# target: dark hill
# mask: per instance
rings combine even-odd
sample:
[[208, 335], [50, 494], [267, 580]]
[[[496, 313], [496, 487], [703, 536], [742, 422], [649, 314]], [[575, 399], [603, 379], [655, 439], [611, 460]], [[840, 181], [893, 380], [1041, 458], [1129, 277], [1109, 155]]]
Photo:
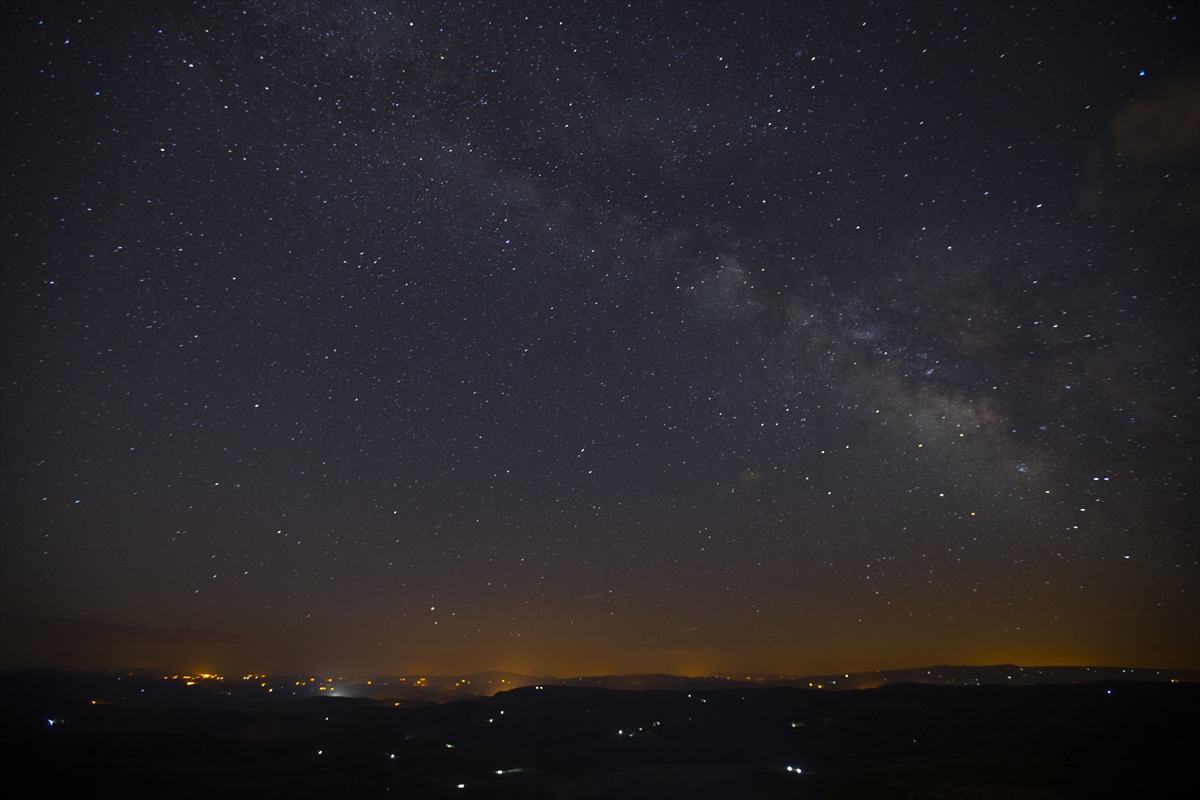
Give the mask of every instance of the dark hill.
[[[262, 703], [209, 691], [179, 694], [105, 676], [32, 676], [22, 691], [9, 672], [0, 697], [3, 766], [10, 797], [437, 798], [929, 798], [1011, 800], [1194, 796], [1198, 685], [1120, 681], [1067, 685], [958, 687], [908, 684], [851, 692], [745, 687], [698, 691], [629, 691], [553, 686], [520, 688], [490, 697], [410, 708], [374, 700], [331, 698]], [[89, 693], [124, 691], [125, 701], [91, 705]]]

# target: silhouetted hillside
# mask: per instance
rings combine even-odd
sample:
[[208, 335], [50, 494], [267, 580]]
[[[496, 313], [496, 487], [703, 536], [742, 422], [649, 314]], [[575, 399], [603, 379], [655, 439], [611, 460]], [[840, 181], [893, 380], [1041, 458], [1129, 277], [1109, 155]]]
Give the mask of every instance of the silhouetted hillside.
[[318, 697], [297, 701], [263, 703], [177, 682], [40, 672], [4, 674], [1, 694], [4, 768], [15, 797], [432, 798], [989, 798], [993, 800], [1193, 796], [1198, 684], [1113, 681], [1072, 685], [954, 687], [906, 684], [853, 692], [745, 686], [697, 691], [627, 691], [572, 687], [526, 687], [489, 697], [411, 708], [365, 698]]

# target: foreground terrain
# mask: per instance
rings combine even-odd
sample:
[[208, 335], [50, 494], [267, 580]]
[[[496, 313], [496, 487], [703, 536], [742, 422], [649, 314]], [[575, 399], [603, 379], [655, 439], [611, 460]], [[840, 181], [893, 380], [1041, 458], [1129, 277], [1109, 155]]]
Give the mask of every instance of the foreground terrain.
[[840, 692], [785, 688], [737, 688], [696, 691], [631, 691], [553, 686], [526, 687], [488, 697], [414, 707], [396, 700], [325, 697], [270, 704], [164, 681], [50, 672], [11, 672], [2, 674], [0, 748], [8, 797], [457, 798], [948, 798], [991, 800], [1194, 796], [1198, 684], [1112, 681], [1070, 685], [957, 687], [907, 684]]

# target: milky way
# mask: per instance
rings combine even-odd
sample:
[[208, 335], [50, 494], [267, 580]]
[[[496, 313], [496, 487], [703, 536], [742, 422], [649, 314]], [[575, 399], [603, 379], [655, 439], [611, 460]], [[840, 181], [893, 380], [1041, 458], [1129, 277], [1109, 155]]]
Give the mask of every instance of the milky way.
[[1196, 12], [1174, 6], [802, 5], [111, 4], [75, 6], [5, 5], [3, 168], [3, 602], [6, 616], [222, 632], [164, 651], [131, 635], [120, 665], [382, 672], [508, 668], [563, 675], [633, 671], [787, 673], [1005, 661], [1193, 668], [1200, 645], [1196, 545], [1200, 85]]

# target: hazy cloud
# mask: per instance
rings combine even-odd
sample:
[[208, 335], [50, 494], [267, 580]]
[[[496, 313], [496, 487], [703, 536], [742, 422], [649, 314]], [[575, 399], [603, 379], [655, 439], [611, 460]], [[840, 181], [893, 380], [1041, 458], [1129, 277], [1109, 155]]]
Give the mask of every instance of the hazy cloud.
[[173, 669], [190, 669], [219, 657], [229, 649], [244, 642], [244, 638], [211, 629], [176, 628], [172, 629], [47, 617], [0, 615], [0, 666], [6, 669], [40, 667], [85, 670], [125, 667], [139, 667]]

